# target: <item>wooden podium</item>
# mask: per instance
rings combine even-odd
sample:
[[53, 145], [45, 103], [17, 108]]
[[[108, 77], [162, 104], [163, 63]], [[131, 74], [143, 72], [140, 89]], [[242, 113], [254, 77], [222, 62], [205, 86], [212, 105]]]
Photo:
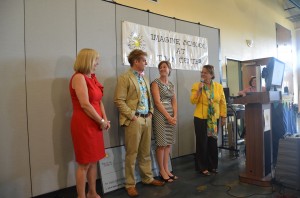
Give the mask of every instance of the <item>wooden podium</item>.
[[234, 101], [235, 104], [245, 104], [245, 114], [246, 136], [246, 165], [245, 170], [240, 173], [239, 178], [241, 182], [252, 184], [260, 186], [271, 186], [272, 156], [272, 143], [271, 120], [271, 102], [281, 101], [281, 92], [275, 91], [271, 91], [269, 92], [252, 92], [248, 94], [244, 97], [235, 98]]

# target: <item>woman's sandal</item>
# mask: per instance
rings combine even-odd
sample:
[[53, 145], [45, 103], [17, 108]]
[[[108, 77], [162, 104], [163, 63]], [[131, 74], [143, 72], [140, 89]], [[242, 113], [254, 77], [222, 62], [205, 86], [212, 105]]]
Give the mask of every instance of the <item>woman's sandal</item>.
[[168, 179], [164, 179], [162, 176], [161, 179], [168, 183], [170, 183], [174, 181], [173, 179], [169, 177]]
[[209, 171], [215, 174], [218, 174], [218, 170], [216, 169], [212, 169]]
[[160, 174], [162, 173], [159, 173], [160, 178], [164, 181], [168, 183], [170, 183], [174, 181], [171, 177], [167, 178], [168, 179], [162, 178], [164, 177]]
[[173, 180], [177, 180], [179, 178], [175, 175], [170, 176], [169, 174], [169, 177]]
[[207, 170], [203, 171], [200, 172], [200, 173], [205, 176], [210, 176], [211, 175], [209, 171]]

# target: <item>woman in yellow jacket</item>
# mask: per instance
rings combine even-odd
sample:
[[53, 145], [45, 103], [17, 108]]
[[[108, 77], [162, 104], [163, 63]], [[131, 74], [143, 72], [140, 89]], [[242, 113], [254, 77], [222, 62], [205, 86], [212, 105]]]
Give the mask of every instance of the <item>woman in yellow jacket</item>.
[[196, 154], [195, 158], [196, 170], [206, 176], [210, 175], [210, 172], [217, 174], [218, 160], [218, 148], [217, 144], [218, 130], [218, 123], [220, 116], [222, 125], [224, 125], [226, 121], [227, 111], [226, 103], [222, 85], [219, 83], [211, 81], [214, 79], [214, 67], [211, 65], [204, 65], [201, 72], [201, 82], [194, 83], [192, 87], [190, 99], [191, 103], [196, 105], [194, 113], [194, 122], [196, 138]]

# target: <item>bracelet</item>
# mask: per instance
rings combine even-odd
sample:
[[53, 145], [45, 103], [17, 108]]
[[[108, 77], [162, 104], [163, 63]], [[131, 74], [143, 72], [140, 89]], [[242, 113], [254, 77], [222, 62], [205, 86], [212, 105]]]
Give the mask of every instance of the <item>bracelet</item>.
[[100, 124], [104, 124], [105, 120], [103, 118], [100, 120]]

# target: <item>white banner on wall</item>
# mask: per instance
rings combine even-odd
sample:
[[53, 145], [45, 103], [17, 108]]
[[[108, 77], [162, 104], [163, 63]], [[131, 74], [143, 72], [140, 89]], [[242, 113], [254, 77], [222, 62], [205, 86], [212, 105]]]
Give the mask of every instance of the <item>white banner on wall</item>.
[[134, 49], [140, 49], [148, 53], [147, 61], [149, 67], [157, 67], [160, 61], [167, 60], [171, 62], [173, 69], [196, 70], [200, 70], [204, 64], [208, 64], [208, 52], [207, 39], [205, 38], [178, 33], [170, 31], [155, 28], [124, 21], [122, 24], [122, 38], [123, 60], [123, 65], [129, 65], [127, 58], [128, 54]]

